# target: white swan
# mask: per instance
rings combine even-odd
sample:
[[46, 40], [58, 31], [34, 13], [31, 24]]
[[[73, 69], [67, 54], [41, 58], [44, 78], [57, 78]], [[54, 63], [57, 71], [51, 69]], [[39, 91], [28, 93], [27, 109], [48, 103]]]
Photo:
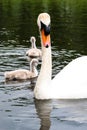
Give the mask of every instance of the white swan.
[[42, 54], [42, 51], [36, 47], [35, 41], [36, 43], [36, 39], [33, 35], [30, 39], [31, 45], [31, 50], [30, 48], [27, 52], [26, 50], [26, 56], [30, 57], [31, 58], [41, 58]]
[[5, 79], [8, 80], [25, 80], [37, 77], [38, 76], [38, 72], [36, 68], [36, 67], [38, 64], [38, 60], [36, 59], [32, 59], [30, 63], [30, 70], [22, 69], [20, 69], [12, 71], [8, 71], [4, 73]]
[[87, 98], [87, 56], [80, 57], [72, 61], [62, 70], [53, 78], [55, 79], [51, 79], [52, 73], [52, 66], [51, 49], [50, 32], [50, 18], [49, 14], [46, 13], [42, 13], [38, 16], [37, 23], [38, 24], [41, 38], [42, 52], [42, 64], [39, 76], [38, 77], [34, 91], [35, 98], [40, 99], [55, 99], [53, 98], [60, 99], [74, 99], [83, 98]]

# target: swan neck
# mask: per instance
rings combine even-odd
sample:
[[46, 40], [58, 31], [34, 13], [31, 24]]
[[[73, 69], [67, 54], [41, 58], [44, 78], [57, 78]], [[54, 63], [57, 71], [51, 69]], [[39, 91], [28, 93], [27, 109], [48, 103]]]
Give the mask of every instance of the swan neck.
[[43, 51], [42, 56], [42, 63], [43, 61], [42, 65], [41, 70], [43, 70], [43, 74], [45, 78], [46, 77], [47, 80], [51, 80], [52, 72], [51, 73], [52, 69], [52, 64], [51, 51], [51, 46], [49, 46], [49, 48], [42, 47], [42, 53]]
[[40, 73], [38, 77], [37, 82], [38, 86], [43, 86], [40, 84], [44, 84], [45, 81], [47, 85], [49, 85], [47, 84], [51, 81], [52, 71], [52, 64], [51, 51], [51, 46], [47, 47], [49, 48], [44, 47], [42, 42], [42, 38], [41, 37], [42, 51], [42, 63]]

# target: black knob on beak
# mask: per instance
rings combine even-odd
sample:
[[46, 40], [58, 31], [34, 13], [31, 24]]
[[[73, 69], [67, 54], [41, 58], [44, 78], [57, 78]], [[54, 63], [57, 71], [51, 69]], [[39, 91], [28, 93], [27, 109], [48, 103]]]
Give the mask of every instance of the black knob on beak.
[[50, 34], [50, 26], [45, 26], [44, 31], [46, 36]]
[[44, 24], [41, 22], [41, 30], [44, 29], [44, 32], [46, 36], [50, 34], [50, 25], [48, 25], [48, 26]]

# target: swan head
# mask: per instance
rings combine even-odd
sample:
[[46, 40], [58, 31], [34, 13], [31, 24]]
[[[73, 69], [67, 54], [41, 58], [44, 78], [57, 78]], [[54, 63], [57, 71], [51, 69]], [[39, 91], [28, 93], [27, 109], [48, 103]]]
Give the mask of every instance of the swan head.
[[50, 22], [51, 24], [50, 15], [47, 13], [43, 13], [39, 14], [39, 15], [37, 19], [37, 22], [39, 29], [41, 33], [41, 37], [43, 46], [47, 48], [50, 46]]

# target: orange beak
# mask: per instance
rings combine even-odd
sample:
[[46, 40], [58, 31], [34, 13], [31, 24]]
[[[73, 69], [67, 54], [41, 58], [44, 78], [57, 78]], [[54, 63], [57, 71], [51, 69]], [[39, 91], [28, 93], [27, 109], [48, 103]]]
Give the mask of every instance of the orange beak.
[[42, 44], [43, 42], [44, 47], [48, 48], [50, 45], [50, 34], [46, 35], [45, 34], [44, 29], [42, 29], [41, 32], [42, 40]]

